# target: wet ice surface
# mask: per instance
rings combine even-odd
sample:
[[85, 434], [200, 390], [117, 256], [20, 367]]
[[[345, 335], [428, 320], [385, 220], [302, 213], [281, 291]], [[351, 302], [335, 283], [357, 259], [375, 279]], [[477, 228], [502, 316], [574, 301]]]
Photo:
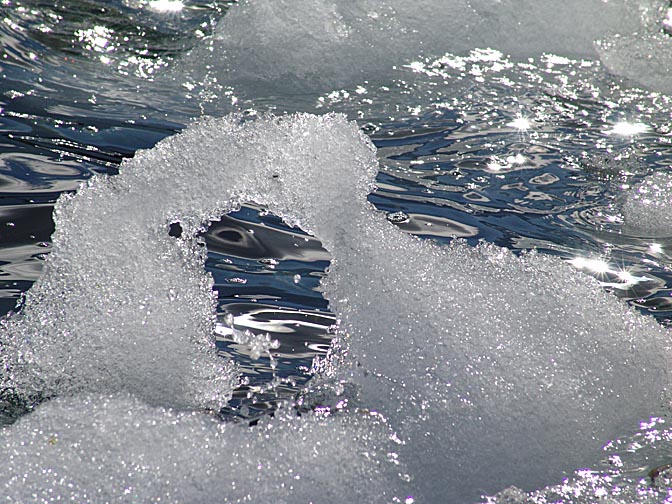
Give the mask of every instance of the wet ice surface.
[[551, 502], [565, 502], [592, 503], [596, 502], [623, 503], [637, 502], [646, 503], [656, 503], [669, 502], [672, 497], [672, 476], [669, 462], [655, 463], [664, 460], [669, 460], [672, 434], [664, 418], [655, 417], [641, 423], [636, 433], [623, 439], [617, 439], [610, 442], [603, 448], [603, 459], [600, 464], [589, 469], [578, 470], [572, 477], [565, 479], [560, 483], [541, 490], [526, 493], [512, 486], [484, 501], [490, 504], [535, 504]]
[[[87, 420], [90, 403], [105, 404], [100, 415], [112, 430], [124, 428], [116, 412], [128, 408], [162, 426], [167, 416], [202, 418], [204, 408], [219, 409], [223, 418], [261, 419], [285, 433], [277, 438], [282, 454], [265, 451], [258, 434], [207, 423], [222, 441], [246, 438], [245, 452], [318, 482], [329, 476], [310, 474], [314, 437], [350, 435], [367, 448], [342, 459], [333, 445], [328, 472], [352, 464], [345, 487], [373, 488], [370, 500], [474, 500], [513, 484], [529, 490], [559, 481], [575, 468], [591, 466], [560, 486], [529, 494], [511, 489], [500, 501], [658, 502], [666, 497], [667, 434], [660, 421], [647, 419], [666, 413], [667, 333], [600, 290], [599, 284], [667, 326], [670, 304], [668, 208], [669, 98], [655, 91], [666, 91], [666, 2], [570, 2], [551, 6], [536, 2], [426, 2], [411, 9], [402, 2], [243, 2], [219, 19], [228, 6], [176, 2], [122, 2], [65, 9], [36, 2], [4, 6], [3, 36], [11, 42], [3, 65], [3, 306], [7, 309], [46, 271], [26, 301], [26, 310], [7, 321], [3, 348], [21, 348], [21, 353], [6, 353], [4, 408], [20, 409], [58, 395], [2, 434], [19, 444], [30, 431], [52, 422], [64, 427], [81, 407], [82, 439], [93, 439], [99, 420]], [[181, 129], [202, 111], [219, 117], [237, 108], [251, 121], [265, 110], [343, 111], [373, 138], [379, 160], [378, 190], [358, 196], [343, 188], [351, 205], [337, 226], [310, 227], [324, 218], [338, 219], [338, 211], [320, 212], [289, 228], [265, 208], [251, 205], [211, 226], [201, 246], [182, 248], [230, 209], [223, 189], [217, 204], [191, 221], [193, 180], [205, 176], [212, 187], [222, 187], [208, 171], [222, 159], [197, 167], [185, 158], [207, 159], [221, 147], [188, 135], [168, 164], [185, 162], [194, 168], [165, 173], [166, 181], [139, 176], [130, 184], [97, 181], [84, 191], [93, 201], [72, 203], [73, 214], [89, 214], [80, 230], [69, 214], [59, 220], [70, 237], [59, 242], [48, 216], [58, 195], [95, 173], [116, 173], [121, 159]], [[260, 477], [251, 469], [202, 483], [229, 499], [277, 500], [276, 478]], [[276, 206], [293, 195], [282, 192], [273, 202], [251, 193], [252, 182], [236, 201], [251, 199], [286, 217], [328, 204], [327, 177], [309, 180], [289, 210]], [[124, 464], [133, 466], [135, 457], [156, 460], [154, 473], [171, 480], [185, 476], [168, 465], [183, 455], [184, 446], [170, 445], [163, 460], [137, 438], [138, 451], [106, 441]], [[261, 141], [239, 138], [239, 142], [277, 158], [294, 150], [287, 138], [278, 141], [264, 118], [257, 126]], [[199, 501], [201, 490], [190, 484], [152, 486], [146, 499]], [[332, 309], [342, 322], [330, 360], [312, 364], [323, 378], [309, 382], [312, 357], [324, 354], [334, 333]], [[294, 410], [305, 417], [263, 418], [282, 399], [301, 393]], [[49, 463], [43, 450], [7, 463], [39, 472]], [[337, 158], [363, 138], [321, 140]], [[167, 210], [153, 232], [138, 214], [154, 205]], [[148, 486], [144, 466], [119, 476], [127, 487]], [[296, 490], [293, 501], [330, 500], [309, 486]], [[179, 419], [176, 436], [191, 440], [200, 426]], [[388, 416], [388, 428], [359, 418], [368, 409]], [[102, 481], [99, 471], [87, 472], [82, 493]], [[433, 474], [427, 453], [445, 461], [444, 473]], [[244, 375], [239, 382], [221, 357], [233, 358]], [[317, 428], [305, 413], [315, 408], [327, 423]], [[229, 459], [216, 453], [204, 463], [227, 466]], [[130, 246], [142, 248], [137, 261], [124, 261]], [[309, 430], [298, 455], [288, 449]], [[152, 161], [162, 148], [125, 167]], [[444, 245], [421, 242], [400, 233], [412, 233]], [[320, 128], [304, 118], [308, 138]], [[122, 245], [114, 241], [128, 231], [134, 239]], [[312, 40], [319, 56], [296, 41]], [[45, 492], [55, 479], [36, 479]], [[337, 259], [319, 290], [329, 260]], [[196, 311], [173, 300], [189, 298]], [[256, 463], [237, 450], [235, 460]], [[182, 255], [196, 258], [183, 270]], [[662, 465], [654, 481], [646, 473]], [[634, 81], [649, 87], [644, 91], [630, 87]], [[534, 247], [544, 254], [519, 254]], [[82, 343], [72, 352], [66, 341]], [[88, 243], [91, 236], [102, 236], [100, 243]]]

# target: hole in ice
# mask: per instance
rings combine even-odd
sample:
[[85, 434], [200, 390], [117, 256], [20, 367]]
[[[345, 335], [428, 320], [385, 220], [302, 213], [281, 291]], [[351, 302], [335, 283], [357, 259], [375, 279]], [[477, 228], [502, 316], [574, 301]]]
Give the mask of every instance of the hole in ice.
[[182, 228], [179, 222], [174, 222], [169, 225], [169, 236], [175, 237], [176, 238], [180, 238], [182, 235]]
[[318, 240], [297, 228], [290, 228], [278, 217], [260, 205], [246, 204], [238, 210], [211, 222], [202, 237], [207, 249], [206, 270], [214, 279], [213, 288], [218, 297], [216, 335], [216, 343], [219, 355], [234, 359], [238, 364], [244, 380], [223, 412], [250, 420], [274, 410], [278, 402], [292, 398], [310, 377], [309, 372], [314, 358], [326, 355], [332, 336], [329, 331], [335, 320], [319, 290], [319, 284], [332, 258]]

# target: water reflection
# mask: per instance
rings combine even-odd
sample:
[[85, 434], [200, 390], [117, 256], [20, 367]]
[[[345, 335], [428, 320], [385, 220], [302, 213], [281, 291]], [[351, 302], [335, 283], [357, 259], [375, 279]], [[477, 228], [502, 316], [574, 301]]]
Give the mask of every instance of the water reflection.
[[628, 136], [632, 136], [647, 132], [651, 130], [649, 126], [643, 123], [639, 122], [630, 122], [622, 121], [617, 123], [610, 129], [605, 132], [611, 135]]
[[661, 244], [657, 243], [651, 243], [648, 248], [650, 254], [654, 255], [658, 255], [663, 253], [663, 249]]
[[[220, 355], [233, 359], [238, 363], [244, 379], [224, 413], [231, 417], [252, 421], [274, 408], [280, 402], [294, 397], [300, 387], [306, 383], [311, 376], [310, 371], [315, 357], [326, 355], [332, 336], [330, 329], [336, 322], [331, 314], [318, 311], [288, 309], [266, 304], [226, 303], [218, 315], [218, 322], [216, 327], [217, 347]], [[256, 356], [248, 344], [235, 337], [235, 331], [250, 331], [258, 335], [267, 335], [267, 340], [278, 342], [263, 354]]]
[[180, 0], [152, 0], [147, 3], [149, 8], [157, 12], [162, 13], [173, 13], [173, 14], [181, 12], [185, 7], [184, 3]]
[[528, 118], [520, 114], [518, 114], [514, 120], [506, 124], [506, 125], [515, 129], [522, 132], [531, 129], [531, 123]]

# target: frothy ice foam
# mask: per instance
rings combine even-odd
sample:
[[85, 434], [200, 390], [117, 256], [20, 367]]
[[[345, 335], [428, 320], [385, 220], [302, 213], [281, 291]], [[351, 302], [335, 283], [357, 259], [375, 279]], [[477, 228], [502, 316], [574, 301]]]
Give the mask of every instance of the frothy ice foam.
[[[413, 478], [412, 487], [429, 502], [471, 501], [512, 484], [525, 487], [551, 482], [573, 468], [596, 461], [601, 445], [663, 408], [663, 392], [669, 381], [669, 334], [600, 289], [597, 283], [554, 258], [531, 254], [520, 257], [493, 245], [470, 247], [460, 242], [444, 247], [406, 235], [390, 223], [367, 202], [378, 169], [374, 146], [355, 124], [338, 115], [299, 115], [242, 122], [238, 116], [204, 120], [123, 164], [120, 175], [113, 178], [100, 177], [59, 203], [56, 214], [57, 230], [44, 277], [29, 294], [22, 312], [3, 323], [3, 387], [19, 394], [129, 393], [157, 407], [214, 407], [233, 384], [229, 367], [215, 357], [210, 346], [214, 309], [211, 280], [203, 273], [203, 252], [196, 237], [209, 221], [249, 200], [266, 206], [286, 221], [318, 236], [334, 258], [323, 290], [341, 323], [339, 343], [350, 348], [345, 360], [354, 364], [336, 369], [333, 373], [361, 386], [359, 404], [388, 418], [404, 444], [393, 446]], [[37, 450], [15, 467], [51, 467], [44, 450]], [[368, 487], [370, 475], [356, 471], [346, 477], [352, 487]], [[8, 439], [24, 436], [20, 428], [34, 416], [2, 431]], [[168, 224], [179, 220], [184, 231], [179, 241], [168, 236]], [[313, 464], [309, 456], [297, 455], [300, 464]]]

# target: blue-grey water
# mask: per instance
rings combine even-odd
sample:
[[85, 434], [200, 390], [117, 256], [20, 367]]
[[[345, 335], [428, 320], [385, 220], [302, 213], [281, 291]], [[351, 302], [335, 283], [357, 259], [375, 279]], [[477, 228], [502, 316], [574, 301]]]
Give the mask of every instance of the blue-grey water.
[[[0, 4], [0, 139], [0, 310], [4, 315], [21, 309], [21, 299], [42, 272], [45, 258], [51, 251], [52, 211], [57, 198], [97, 174], [116, 174], [122, 161], [187, 127], [196, 117], [239, 111], [251, 119], [266, 112], [343, 112], [356, 121], [378, 149], [380, 172], [369, 201], [404, 231], [445, 245], [459, 237], [474, 246], [483, 241], [520, 252], [534, 249], [560, 258], [602, 282], [603, 287], [666, 327], [672, 322], [672, 276], [669, 251], [672, 234], [652, 237], [626, 225], [621, 209], [627, 190], [654, 173], [670, 169], [670, 97], [608, 72], [598, 57], [571, 59], [542, 55], [522, 58], [484, 50], [400, 63], [392, 76], [370, 76], [359, 84], [282, 92], [261, 84], [257, 90], [214, 83], [195, 70], [199, 56], [188, 51], [207, 45], [218, 23], [237, 2], [166, 2], [168, 9], [147, 1], [8, 1]], [[296, 396], [310, 379], [313, 358], [327, 353], [336, 321], [318, 287], [332, 258], [317, 239], [287, 225], [264, 209], [250, 204], [213, 222], [203, 236], [207, 249], [206, 270], [212, 274], [219, 301], [217, 347], [222, 356], [237, 360], [245, 377], [222, 415], [223, 419], [257, 421], [281, 401]], [[269, 332], [280, 344], [257, 360], [230, 335], [231, 315], [237, 329]], [[621, 132], [619, 124], [636, 128]], [[179, 235], [179, 224], [170, 232]]]

